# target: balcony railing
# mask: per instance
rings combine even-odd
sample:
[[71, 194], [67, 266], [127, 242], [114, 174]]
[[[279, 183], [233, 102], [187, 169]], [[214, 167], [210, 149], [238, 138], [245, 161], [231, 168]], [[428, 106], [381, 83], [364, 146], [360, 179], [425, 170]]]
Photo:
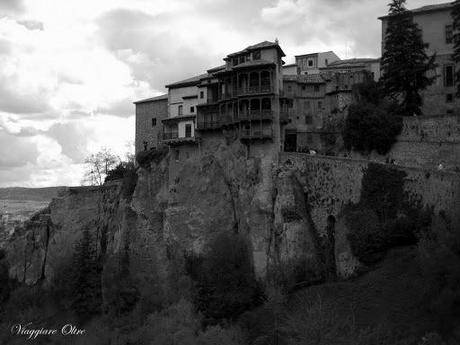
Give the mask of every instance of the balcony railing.
[[178, 138], [178, 132], [164, 132], [163, 135], [163, 140], [173, 140]]
[[273, 130], [270, 126], [270, 128], [261, 128], [253, 127], [255, 128], [243, 129], [242, 129], [240, 133], [240, 137], [243, 139], [265, 139], [272, 138], [273, 136]]
[[197, 124], [197, 130], [208, 130], [217, 129], [221, 127], [221, 123], [218, 121], [198, 121]]
[[273, 86], [271, 85], [262, 85], [260, 86], [248, 86], [240, 87], [238, 90], [238, 95], [258, 94], [259, 93], [269, 93], [273, 92]]

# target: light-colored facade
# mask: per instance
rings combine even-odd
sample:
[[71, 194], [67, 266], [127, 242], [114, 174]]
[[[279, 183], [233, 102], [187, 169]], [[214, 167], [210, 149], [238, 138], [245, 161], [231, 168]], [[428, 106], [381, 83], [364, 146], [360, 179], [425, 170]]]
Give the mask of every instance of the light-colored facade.
[[[451, 16], [452, 7], [452, 3], [445, 3], [443, 4], [426, 6], [412, 10], [414, 21], [422, 31], [422, 37], [424, 42], [429, 44], [427, 51], [428, 55], [430, 56], [436, 53], [436, 79], [433, 84], [423, 92], [423, 106], [422, 111], [424, 115], [437, 115], [450, 114], [456, 112], [460, 105], [458, 100], [455, 96], [455, 66], [452, 60], [453, 48], [453, 35], [452, 28], [453, 20]], [[380, 18], [382, 22], [382, 54], [384, 50], [385, 35], [388, 25], [388, 15]]]
[[295, 56], [295, 63], [297, 66], [297, 74], [318, 74], [321, 68], [327, 67], [329, 64], [341, 60], [333, 51], [329, 51], [325, 52], [307, 54], [299, 55]]
[[135, 106], [136, 119], [135, 132], [135, 153], [146, 150], [158, 147], [159, 144], [162, 139], [162, 120], [168, 117], [168, 94], [160, 96], [146, 99], [134, 102]]

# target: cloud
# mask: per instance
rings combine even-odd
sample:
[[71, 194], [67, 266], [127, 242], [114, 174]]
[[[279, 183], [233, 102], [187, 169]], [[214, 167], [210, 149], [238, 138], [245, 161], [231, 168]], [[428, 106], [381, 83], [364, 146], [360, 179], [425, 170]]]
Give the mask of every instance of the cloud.
[[94, 135], [93, 130], [87, 128], [81, 123], [73, 121], [75, 122], [60, 123], [56, 123], [53, 125], [44, 133], [58, 142], [62, 149], [62, 153], [71, 159], [73, 163], [83, 163], [85, 158], [88, 154], [88, 141], [91, 136]]
[[3, 14], [17, 14], [22, 12], [25, 10], [23, 1], [21, 0], [1, 0], [0, 3], [0, 16]]
[[0, 128], [0, 169], [15, 168], [22, 167], [29, 163], [35, 163], [39, 152], [36, 144], [28, 138], [20, 137], [11, 134]]
[[16, 22], [21, 25], [22, 25], [28, 29], [29, 30], [39, 30], [43, 31], [44, 29], [44, 25], [42, 22], [33, 20], [21, 20]]

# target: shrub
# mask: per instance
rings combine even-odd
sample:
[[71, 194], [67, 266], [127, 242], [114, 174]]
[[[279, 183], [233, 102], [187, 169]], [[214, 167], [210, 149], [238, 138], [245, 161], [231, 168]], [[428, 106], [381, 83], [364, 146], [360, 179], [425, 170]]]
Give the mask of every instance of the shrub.
[[[202, 260], [195, 260], [200, 263], [200, 267], [194, 267], [192, 272], [189, 270], [189, 274], [193, 272], [196, 283], [196, 292], [193, 300], [198, 311], [202, 312], [206, 319], [205, 324], [209, 323], [212, 324], [224, 319], [234, 320], [243, 312], [259, 304], [262, 296], [261, 288], [255, 278], [249, 255], [249, 250], [244, 239], [238, 235], [232, 234], [222, 233], [215, 238], [208, 246], [206, 253]], [[191, 265], [188, 264], [189, 269]]]
[[141, 167], [145, 168], [149, 168], [151, 162], [159, 163], [168, 153], [170, 149], [166, 146], [160, 146], [160, 147], [152, 149], [145, 151], [141, 151], [136, 154], [136, 160]]

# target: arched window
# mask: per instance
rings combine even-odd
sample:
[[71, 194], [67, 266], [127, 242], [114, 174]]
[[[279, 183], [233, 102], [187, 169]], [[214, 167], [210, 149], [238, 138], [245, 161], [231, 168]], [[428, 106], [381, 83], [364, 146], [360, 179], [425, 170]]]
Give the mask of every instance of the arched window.
[[262, 71], [261, 74], [261, 85], [264, 86], [269, 86], [271, 85], [270, 76], [270, 72], [268, 71]]
[[251, 72], [250, 74], [249, 87], [258, 87], [259, 85], [259, 73], [255, 72]]

